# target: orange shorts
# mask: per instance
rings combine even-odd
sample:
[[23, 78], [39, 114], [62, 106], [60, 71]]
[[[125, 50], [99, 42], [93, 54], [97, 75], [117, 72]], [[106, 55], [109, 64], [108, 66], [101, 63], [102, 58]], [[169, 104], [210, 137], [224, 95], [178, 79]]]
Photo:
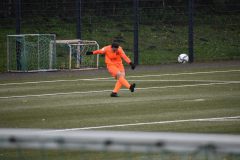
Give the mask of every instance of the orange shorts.
[[118, 72], [124, 73], [125, 75], [125, 70], [123, 64], [119, 63], [121, 64], [115, 64], [107, 65], [107, 68], [110, 74], [115, 78], [116, 77]]

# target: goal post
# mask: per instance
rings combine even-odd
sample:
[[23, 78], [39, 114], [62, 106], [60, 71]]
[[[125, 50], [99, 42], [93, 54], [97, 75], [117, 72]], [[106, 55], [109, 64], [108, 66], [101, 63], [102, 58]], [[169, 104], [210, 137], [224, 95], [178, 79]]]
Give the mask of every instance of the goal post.
[[48, 71], [61, 69], [65, 69], [69, 70], [78, 69], [84, 70], [91, 69], [97, 69], [99, 65], [99, 55], [93, 56], [86, 56], [86, 52], [95, 50], [99, 49], [99, 45], [96, 41], [88, 40], [73, 39], [67, 40], [56, 40], [56, 34], [20, 34], [18, 35], [7, 35], [7, 70], [10, 72], [21, 72], [44, 71]]
[[83, 70], [90, 69], [97, 69], [99, 65], [99, 57], [98, 55], [94, 56], [86, 56], [86, 52], [89, 51], [91, 51], [99, 49], [99, 45], [96, 41], [86, 40], [74, 39], [70, 39], [72, 40], [56, 40], [56, 43], [57, 61], [59, 69], [70, 69], [68, 70], [79, 69]]
[[33, 71], [40, 71], [55, 70], [56, 68], [56, 44], [55, 46], [56, 35], [54, 34], [20, 34], [18, 35], [7, 35], [7, 70], [10, 71], [26, 72]]

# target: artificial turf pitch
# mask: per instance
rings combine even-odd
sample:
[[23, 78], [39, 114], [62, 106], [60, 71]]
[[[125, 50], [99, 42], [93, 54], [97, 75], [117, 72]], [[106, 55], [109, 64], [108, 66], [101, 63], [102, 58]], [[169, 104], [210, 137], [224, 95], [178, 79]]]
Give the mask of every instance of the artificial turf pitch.
[[[119, 93], [120, 97], [109, 97], [116, 81], [112, 79], [104, 68], [98, 70], [84, 71], [70, 71], [27, 73], [2, 73], [0, 76], [0, 128], [28, 128], [53, 129], [54, 131], [85, 130], [143, 131], [148, 132], [178, 132], [235, 134], [239, 135], [240, 131], [240, 62], [236, 61], [232, 62], [216, 62], [208, 63], [180, 64], [149, 66], [138, 66], [133, 72], [127, 67], [126, 69], [128, 82], [137, 84], [136, 90], [133, 94], [127, 89], [123, 88]], [[0, 149], [0, 159], [75, 159], [160, 159], [164, 157], [167, 159], [183, 159], [182, 155], [170, 154], [169, 153], [148, 155], [124, 153], [86, 152], [49, 151], [44, 149], [39, 151], [25, 150], [18, 150]], [[194, 159], [195, 155], [183, 155], [187, 159]], [[221, 159], [235, 159], [226, 155]]]
[[[120, 97], [114, 98], [109, 96], [115, 84], [115, 80], [111, 78], [105, 69], [87, 71], [35, 73], [2, 73], [0, 80], [0, 128], [31, 128], [52, 129], [56, 130], [77, 128], [105, 130], [118, 130], [160, 132], [164, 131], [175, 132], [222, 133], [239, 134], [240, 132], [240, 99], [240, 62], [214, 62], [212, 63], [160, 65], [158, 66], [139, 66], [133, 72], [127, 67], [126, 69], [128, 82], [137, 84], [136, 91], [133, 93], [123, 87], [119, 93]], [[210, 120], [219, 117], [227, 117], [220, 120]], [[191, 121], [191, 119], [206, 119], [202, 121]], [[187, 120], [182, 122], [177, 122], [180, 120]], [[166, 122], [174, 121], [170, 123]]]

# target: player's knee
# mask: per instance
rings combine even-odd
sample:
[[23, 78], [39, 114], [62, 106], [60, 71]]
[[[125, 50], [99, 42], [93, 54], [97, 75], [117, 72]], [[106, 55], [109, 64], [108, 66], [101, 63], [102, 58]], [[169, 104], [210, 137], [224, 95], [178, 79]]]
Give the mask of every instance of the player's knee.
[[121, 78], [119, 77], [124, 77], [126, 75], [124, 73], [120, 72], [118, 72], [116, 76], [117, 79]]

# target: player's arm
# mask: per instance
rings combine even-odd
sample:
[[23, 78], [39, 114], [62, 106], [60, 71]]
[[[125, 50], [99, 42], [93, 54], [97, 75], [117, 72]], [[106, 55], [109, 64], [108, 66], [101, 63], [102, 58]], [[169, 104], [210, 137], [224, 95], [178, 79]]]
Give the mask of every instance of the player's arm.
[[129, 58], [125, 53], [121, 47], [119, 47], [119, 52], [122, 58], [130, 65], [132, 69], [135, 69], [135, 64], [133, 63], [132, 62]]
[[105, 47], [99, 50], [91, 51], [86, 52], [86, 55], [99, 54], [105, 54]]

